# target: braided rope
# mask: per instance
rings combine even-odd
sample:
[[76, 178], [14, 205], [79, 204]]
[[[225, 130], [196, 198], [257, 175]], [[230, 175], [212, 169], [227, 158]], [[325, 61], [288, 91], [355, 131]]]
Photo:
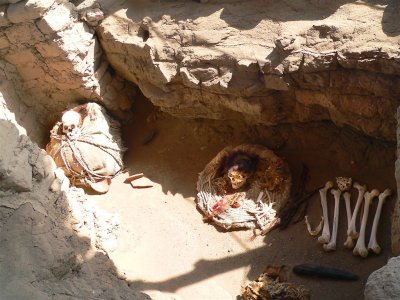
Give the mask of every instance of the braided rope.
[[[78, 138], [77, 141], [82, 142], [95, 146], [99, 148], [104, 152], [112, 156], [122, 170], [123, 166], [123, 161], [112, 152], [113, 151], [119, 153], [122, 150], [120, 149], [111, 147], [106, 145], [102, 145], [98, 143], [96, 143], [90, 140], [86, 139], [86, 137], [90, 137], [92, 133], [86, 133], [83, 136]], [[109, 140], [112, 142], [108, 136], [107, 135], [103, 135]], [[108, 151], [111, 150], [113, 150], [112, 151]]]
[[[72, 174], [71, 178], [73, 182], [81, 181], [85, 182], [88, 178], [92, 182], [94, 182], [105, 179], [111, 179], [118, 175], [122, 171], [123, 167], [123, 161], [115, 154], [111, 151], [120, 152], [120, 149], [106, 145], [93, 141], [93, 136], [94, 132], [86, 132], [81, 134], [78, 138], [74, 139], [69, 139], [67, 136], [54, 133], [51, 134], [51, 138], [55, 139], [60, 141], [60, 147], [57, 151], [56, 154], [60, 153], [61, 158], [66, 168]], [[85, 143], [90, 145], [95, 146], [112, 157], [116, 162], [120, 168], [120, 169], [116, 174], [112, 175], [101, 175], [94, 172], [90, 167], [79, 148], [77, 145], [77, 142]], [[66, 151], [71, 150], [74, 159], [79, 165], [83, 169], [80, 173], [75, 171], [70, 164], [66, 156]], [[111, 143], [112, 141], [107, 135], [103, 134]], [[96, 134], [100, 134], [100, 132], [96, 132]]]

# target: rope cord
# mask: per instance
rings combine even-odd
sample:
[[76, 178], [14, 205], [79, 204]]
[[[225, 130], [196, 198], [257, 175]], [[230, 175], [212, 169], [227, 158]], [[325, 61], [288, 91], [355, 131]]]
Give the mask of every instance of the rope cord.
[[[67, 136], [58, 134], [51, 134], [51, 138], [59, 140], [61, 145], [56, 154], [60, 153], [61, 158], [65, 166], [72, 175], [71, 178], [73, 182], [80, 181], [86, 181], [88, 177], [91, 182], [94, 182], [105, 179], [112, 179], [122, 171], [123, 167], [122, 160], [115, 154], [111, 151], [120, 152], [121, 150], [110, 146], [94, 142], [92, 136], [95, 132], [80, 133], [82, 134], [76, 139], [71, 139]], [[82, 153], [77, 145], [77, 142], [85, 143], [90, 145], [95, 146], [112, 157], [116, 162], [120, 168], [120, 170], [116, 174], [112, 175], [102, 175], [95, 173], [95, 171], [90, 168]], [[75, 171], [70, 164], [66, 157], [66, 150], [71, 150], [73, 156], [78, 165], [83, 169], [80, 173]], [[111, 139], [107, 135], [103, 134], [111, 143]], [[96, 134], [101, 134], [101, 132], [96, 132]]]

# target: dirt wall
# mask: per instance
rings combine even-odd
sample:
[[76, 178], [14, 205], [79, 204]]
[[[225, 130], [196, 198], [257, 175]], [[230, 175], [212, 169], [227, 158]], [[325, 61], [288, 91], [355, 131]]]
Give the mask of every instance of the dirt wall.
[[[4, 72], [7, 81], [10, 81], [21, 95], [20, 99], [26, 110], [22, 115], [29, 111], [36, 115], [44, 116], [36, 120], [44, 126], [51, 126], [61, 113], [71, 102], [92, 100], [100, 102], [113, 112], [121, 114], [130, 109], [135, 91], [133, 86], [115, 74], [105, 57], [102, 49], [98, 42], [93, 27], [96, 23], [86, 22], [86, 11], [79, 11], [74, 4], [68, 1], [40, 0], [10, 1], [10, 4], [2, 2], [0, 6], [0, 72]], [[103, 15], [94, 17], [100, 19]]]
[[116, 269], [106, 252], [115, 249], [116, 238], [114, 234], [119, 225], [118, 217], [98, 208], [89, 201], [82, 189], [71, 188], [65, 184], [68, 179], [55, 171], [55, 164], [51, 157], [29, 139], [24, 128], [17, 123], [14, 114], [9, 110], [0, 89], [0, 139], [1, 143], [0, 162], [0, 285], [1, 299], [75, 299], [79, 298], [90, 299], [150, 299], [147, 295], [136, 292]]

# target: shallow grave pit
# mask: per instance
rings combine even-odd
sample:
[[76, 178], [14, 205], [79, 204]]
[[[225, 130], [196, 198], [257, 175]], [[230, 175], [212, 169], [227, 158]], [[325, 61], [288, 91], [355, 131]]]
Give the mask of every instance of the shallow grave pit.
[[[289, 281], [301, 284], [311, 289], [312, 297], [327, 299], [362, 298], [366, 281], [371, 272], [385, 265], [391, 254], [392, 243], [396, 249], [397, 227], [390, 224], [397, 196], [392, 196], [384, 206], [377, 238], [383, 250], [379, 256], [372, 255], [366, 259], [356, 257], [342, 246], [347, 228], [345, 206], [341, 204], [337, 251], [326, 254], [313, 237], [309, 236], [302, 221], [283, 230], [274, 230], [264, 237], [260, 236], [251, 242], [251, 231], [226, 231], [202, 221], [203, 216], [195, 207], [197, 173], [227, 144], [255, 143], [268, 147], [287, 162], [292, 173], [294, 193], [304, 165], [309, 169], [309, 177], [305, 189], [310, 191], [339, 176], [349, 176], [369, 187], [383, 191], [386, 187], [396, 191], [395, 170], [395, 158], [396, 144], [368, 137], [348, 128], [340, 128], [329, 122], [319, 122], [273, 126], [251, 125], [241, 122], [177, 118], [161, 112], [142, 96], [135, 99], [132, 122], [123, 125], [123, 138], [128, 149], [124, 160], [127, 172], [116, 177], [105, 195], [80, 195], [72, 202], [48, 192], [49, 183], [45, 175], [33, 167], [33, 191], [17, 194], [19, 200], [11, 206], [14, 192], [2, 192], [2, 226], [17, 235], [23, 230], [27, 232], [21, 239], [31, 239], [30, 218], [40, 223], [43, 217], [46, 230], [39, 232], [52, 235], [56, 227], [56, 239], [63, 250], [54, 255], [47, 254], [41, 270], [53, 270], [59, 286], [55, 287], [47, 281], [40, 279], [34, 287], [46, 292], [59, 292], [67, 282], [76, 280], [76, 276], [86, 276], [85, 289], [98, 288], [99, 279], [118, 283], [113, 292], [127, 294], [143, 291], [157, 298], [161, 293], [174, 295], [186, 299], [198, 295], [198, 299], [208, 299], [215, 295], [220, 299], [230, 299], [241, 293], [242, 286], [258, 277], [267, 265], [285, 265], [289, 267], [304, 263], [324, 263], [354, 272], [360, 276], [360, 281], [344, 282], [299, 277], [289, 272]], [[319, 222], [322, 213], [317, 195], [309, 199], [308, 214], [312, 224]], [[144, 173], [143, 183], [153, 186], [147, 189], [134, 189], [124, 182], [128, 174]], [[24, 215], [26, 227], [13, 226], [8, 219], [16, 213]], [[18, 242], [0, 247], [1, 255], [10, 255], [19, 246]], [[25, 269], [33, 267], [21, 267], [15, 277], [18, 282], [25, 282]], [[331, 223], [333, 211], [333, 200], [331, 196], [328, 202]], [[41, 237], [36, 243], [35, 251], [41, 251], [43, 245]], [[26, 199], [39, 199], [30, 210]], [[95, 276], [88, 270], [80, 271], [87, 261]], [[12, 115], [6, 113], [6, 122], [12, 124]], [[37, 162], [29, 158], [27, 165], [36, 166]], [[46, 244], [46, 252], [54, 253], [54, 249]], [[369, 217], [367, 233], [369, 234], [372, 221]], [[104, 290], [99, 297], [106, 295], [112, 290]], [[376, 211], [375, 200], [370, 212]], [[26, 136], [21, 141], [30, 144]], [[353, 192], [352, 207], [356, 196]], [[395, 228], [391, 239], [391, 227]], [[8, 285], [8, 293], [14, 290]], [[20, 209], [18, 203], [24, 204]]]
[[[328, 122], [289, 126], [279, 126], [272, 128], [217, 121], [178, 119], [159, 112], [144, 99], [136, 102], [134, 122], [125, 127], [124, 137], [129, 149], [125, 160], [130, 174], [143, 172], [152, 184], [152, 188], [140, 190], [123, 183], [126, 173], [113, 180], [109, 193], [102, 196], [91, 196], [99, 206], [111, 212], [120, 214], [122, 222], [118, 235], [118, 249], [108, 254], [116, 265], [139, 290], [175, 293], [184, 299], [194, 294], [199, 295], [198, 299], [208, 299], [210, 291], [223, 300], [241, 293], [241, 285], [257, 278], [267, 265], [285, 265], [292, 266], [303, 263], [318, 263], [331, 265], [357, 273], [361, 279], [355, 282], [346, 282], [300, 277], [290, 273], [290, 281], [303, 284], [311, 289], [312, 297], [328, 299], [362, 299], [364, 284], [370, 273], [384, 265], [391, 255], [391, 217], [396, 198], [392, 197], [384, 206], [378, 233], [378, 238], [383, 250], [379, 256], [371, 255], [366, 259], [353, 256], [352, 252], [342, 246], [346, 238], [347, 221], [344, 201], [341, 201], [339, 226], [336, 252], [325, 253], [314, 237], [309, 236], [302, 220], [284, 230], [275, 230], [250, 242], [251, 231], [225, 231], [202, 221], [202, 214], [196, 209], [195, 204], [197, 174], [226, 144], [259, 143], [267, 146], [287, 161], [292, 172], [294, 190], [298, 183], [303, 164], [309, 168], [309, 178], [305, 190], [310, 191], [339, 176], [350, 176], [372, 188], [397, 190], [394, 176], [395, 144], [371, 139], [349, 129], [341, 129]], [[319, 222], [322, 212], [318, 193], [309, 200], [308, 213], [310, 221], [314, 226]], [[328, 201], [331, 229], [333, 217], [333, 196], [328, 194]], [[377, 201], [375, 200], [369, 216], [367, 234], [368, 238]], [[151, 132], [158, 132], [152, 142], [143, 146], [143, 142]], [[351, 202], [354, 208], [357, 195], [353, 190]]]
[[[397, 161], [396, 112], [400, 95], [399, 39], [400, 33], [398, 1], [321, 1], [307, 0], [285, 1], [166, 1], [133, 0], [129, 1], [10, 1], [0, 6], [0, 289], [3, 297], [38, 299], [59, 298], [130, 299], [148, 299], [147, 292], [155, 299], [233, 299], [247, 282], [257, 278], [267, 265], [294, 265], [313, 262], [332, 265], [357, 273], [361, 280], [346, 282], [299, 277], [289, 271], [289, 281], [311, 288], [312, 299], [362, 299], [368, 275], [384, 265], [389, 257], [400, 254], [400, 213], [396, 193], [399, 171]], [[260, 144], [271, 149], [288, 163], [293, 179], [292, 194], [299, 188], [302, 171], [308, 169], [305, 191], [312, 191], [338, 176], [348, 176], [372, 189], [391, 189], [394, 193], [384, 205], [377, 237], [383, 253], [363, 259], [355, 256], [342, 246], [347, 225], [345, 207], [341, 201], [337, 247], [335, 252], [325, 253], [314, 237], [309, 236], [302, 220], [284, 230], [275, 230], [250, 242], [251, 231], [235, 230], [226, 232], [220, 228], [203, 222], [203, 216], [195, 204], [197, 175], [223, 147], [246, 143]], [[115, 118], [123, 121], [123, 135], [128, 151], [124, 159], [127, 172], [116, 177], [106, 195], [85, 194], [73, 188], [60, 191], [61, 184], [54, 177], [54, 165], [43, 150], [49, 138], [49, 131], [65, 109], [88, 101], [100, 102]], [[308, 219], [315, 227], [322, 215], [318, 193], [308, 200]], [[370, 292], [388, 278], [397, 278], [396, 268], [389, 269], [390, 276], [377, 274], [366, 289], [366, 299], [385, 298]], [[150, 188], [136, 189], [123, 182], [129, 174], [145, 173], [138, 183]], [[374, 199], [367, 226], [367, 241], [377, 203]], [[332, 228], [333, 198], [328, 193], [329, 220]], [[352, 190], [352, 208], [357, 196]], [[388, 290], [396, 292], [397, 282]]]

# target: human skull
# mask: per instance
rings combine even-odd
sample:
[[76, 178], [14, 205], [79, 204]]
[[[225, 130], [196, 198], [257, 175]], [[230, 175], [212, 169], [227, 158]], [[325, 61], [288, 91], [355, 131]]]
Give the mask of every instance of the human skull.
[[228, 175], [230, 181], [233, 189], [238, 189], [245, 185], [246, 182], [249, 176], [249, 175], [243, 172], [236, 170], [229, 170]]
[[80, 114], [74, 111], [68, 111], [63, 114], [62, 119], [62, 132], [67, 135], [70, 139], [73, 139], [79, 136], [80, 132], [80, 122], [81, 118]]

